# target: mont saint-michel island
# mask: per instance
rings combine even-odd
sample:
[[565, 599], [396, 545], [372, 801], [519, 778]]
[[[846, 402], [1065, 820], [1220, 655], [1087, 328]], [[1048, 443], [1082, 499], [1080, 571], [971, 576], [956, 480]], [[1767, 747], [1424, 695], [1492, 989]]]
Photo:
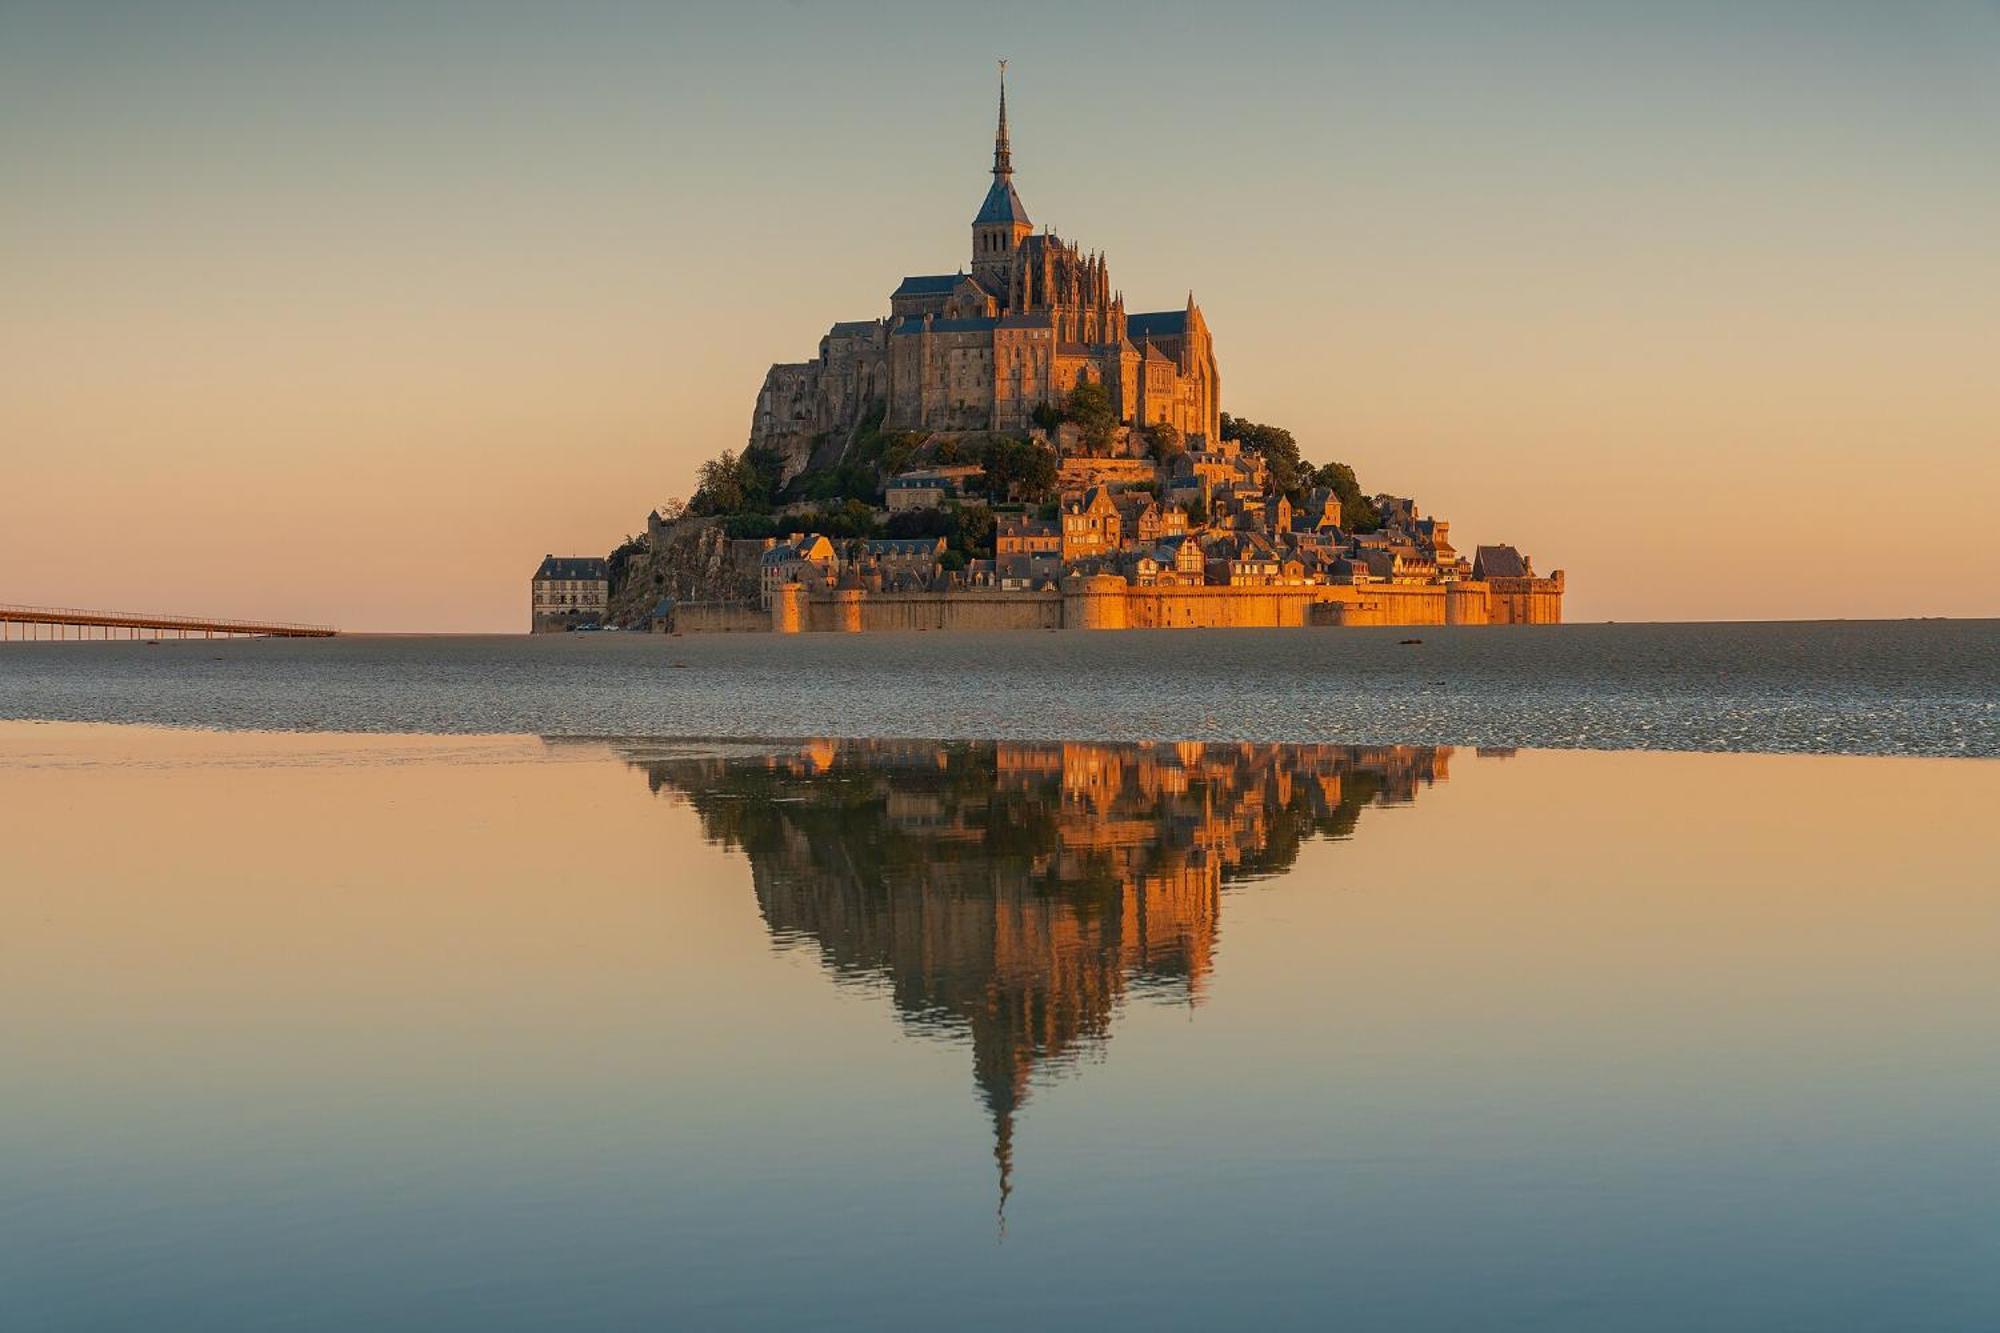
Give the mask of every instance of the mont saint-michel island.
[[988, 630], [1549, 624], [1561, 621], [1565, 573], [1537, 574], [1530, 557], [1504, 542], [1458, 548], [1445, 521], [1402, 495], [1365, 491], [1350, 465], [1310, 462], [1290, 430], [1227, 413], [1214, 335], [1191, 290], [1177, 308], [1131, 313], [1103, 255], [1035, 226], [1015, 185], [1003, 66], [989, 187], [971, 223], [969, 261], [952, 272], [905, 275], [890, 293], [888, 315], [832, 323], [812, 360], [771, 365], [757, 397], [747, 444], [702, 464], [692, 496], [648, 513], [644, 530], [604, 557], [547, 555], [531, 579], [531, 626], [535, 633], [610, 627], [664, 632]]

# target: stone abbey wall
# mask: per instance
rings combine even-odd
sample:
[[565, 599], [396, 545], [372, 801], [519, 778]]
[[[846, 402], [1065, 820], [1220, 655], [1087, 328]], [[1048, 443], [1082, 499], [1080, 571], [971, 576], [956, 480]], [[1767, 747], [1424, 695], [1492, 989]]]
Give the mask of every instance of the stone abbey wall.
[[1501, 579], [1440, 585], [1176, 586], [1131, 586], [1115, 575], [1070, 577], [1059, 592], [965, 589], [942, 592], [877, 593], [855, 588], [814, 592], [794, 583], [777, 589], [767, 627], [781, 633], [982, 630], [1242, 628], [1538, 624], [1561, 622], [1561, 578]]

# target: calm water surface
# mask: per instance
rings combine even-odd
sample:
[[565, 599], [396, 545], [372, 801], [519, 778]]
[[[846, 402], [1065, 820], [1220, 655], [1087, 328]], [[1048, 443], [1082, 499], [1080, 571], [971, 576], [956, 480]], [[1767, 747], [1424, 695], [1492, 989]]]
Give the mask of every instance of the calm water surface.
[[1961, 1330], [2000, 1326], [2000, 764], [1971, 760], [1249, 744], [586, 741], [484, 736], [282, 735], [0, 723], [0, 948], [0, 1295], [9, 1329], [1110, 1328]]

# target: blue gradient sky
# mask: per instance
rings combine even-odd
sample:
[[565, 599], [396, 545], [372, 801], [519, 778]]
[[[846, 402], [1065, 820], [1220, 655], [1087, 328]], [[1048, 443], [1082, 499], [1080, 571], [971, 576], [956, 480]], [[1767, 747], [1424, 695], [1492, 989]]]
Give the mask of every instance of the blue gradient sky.
[[1310, 458], [1351, 461], [1370, 488], [1414, 495], [1465, 543], [1510, 540], [1571, 575], [1573, 619], [2000, 614], [2000, 374], [2000, 4], [1668, 4], [1243, 6], [0, 4], [0, 488], [35, 497], [0, 524], [0, 599], [269, 613], [381, 629], [519, 628], [528, 573], [544, 551], [605, 551], [719, 448], [740, 446], [765, 366], [810, 355], [828, 322], [881, 314], [897, 277], [963, 264], [990, 151], [993, 56], [1009, 56], [1017, 183], [1034, 220], [1106, 253], [1133, 310], [1178, 306], [1192, 286], [1215, 327], [1230, 412], [1292, 427]]

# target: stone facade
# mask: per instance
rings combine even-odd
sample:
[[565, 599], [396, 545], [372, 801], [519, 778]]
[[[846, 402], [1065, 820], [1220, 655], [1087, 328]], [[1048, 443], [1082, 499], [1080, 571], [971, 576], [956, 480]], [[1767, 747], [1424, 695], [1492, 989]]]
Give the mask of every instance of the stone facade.
[[610, 588], [608, 560], [598, 557], [559, 557], [546, 555], [531, 580], [531, 633], [559, 633], [585, 625], [596, 626], [604, 619], [609, 603]]
[[972, 224], [970, 270], [905, 277], [890, 295], [889, 317], [837, 322], [821, 340], [816, 360], [771, 366], [757, 400], [748, 443], [782, 455], [787, 475], [836, 462], [862, 423], [879, 418], [887, 428], [927, 432], [1023, 434], [1033, 425], [1037, 408], [1055, 405], [1085, 381], [1104, 385], [1120, 421], [1129, 426], [1171, 425], [1187, 437], [1218, 438], [1222, 381], [1208, 326], [1191, 292], [1182, 309], [1129, 314], [1101, 252], [1089, 252], [1046, 231], [1035, 232], [1015, 188], [1003, 85], [989, 191]]

